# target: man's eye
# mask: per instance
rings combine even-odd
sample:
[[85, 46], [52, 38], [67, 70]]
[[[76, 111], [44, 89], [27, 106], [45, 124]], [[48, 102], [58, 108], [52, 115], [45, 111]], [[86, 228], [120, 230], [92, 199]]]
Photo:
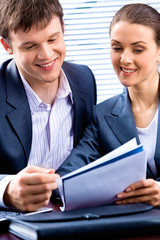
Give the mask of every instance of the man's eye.
[[31, 45], [27, 46], [24, 48], [28, 50], [33, 48], [34, 47], [36, 46], [34, 45]]
[[51, 43], [55, 41], [57, 39], [55, 38], [53, 39], [48, 40], [48, 42], [52, 42]]

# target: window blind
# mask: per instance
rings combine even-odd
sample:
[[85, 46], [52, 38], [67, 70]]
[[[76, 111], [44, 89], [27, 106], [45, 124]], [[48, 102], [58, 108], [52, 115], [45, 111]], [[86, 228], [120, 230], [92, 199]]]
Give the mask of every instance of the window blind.
[[[65, 42], [67, 51], [66, 60], [72, 62], [81, 64], [85, 64], [89, 66], [93, 72], [95, 76], [97, 85], [97, 92], [98, 102], [102, 102], [102, 101], [115, 95], [121, 92], [123, 88], [114, 72], [110, 59], [110, 50], [109, 27], [112, 18], [115, 14], [123, 5], [131, 3], [143, 3], [148, 4], [160, 11], [160, 0], [141, 0], [143, 1], [136, 0], [120, 1], [114, 0], [110, 1], [104, 0], [96, 0], [98, 1], [90, 0], [59, 0], [64, 10], [65, 32]], [[1, 62], [9, 57], [2, 48], [0, 45], [0, 62]]]

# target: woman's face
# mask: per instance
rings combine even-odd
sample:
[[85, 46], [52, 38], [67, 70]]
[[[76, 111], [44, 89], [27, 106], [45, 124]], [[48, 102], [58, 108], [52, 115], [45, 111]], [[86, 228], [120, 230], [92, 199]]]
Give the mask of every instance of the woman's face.
[[155, 39], [154, 31], [150, 27], [139, 24], [132, 24], [124, 21], [120, 21], [114, 25], [111, 30], [111, 60], [115, 71], [120, 81], [124, 86], [129, 87], [137, 85], [146, 84], [152, 84], [154, 79], [158, 77], [158, 63], [160, 60], [160, 49], [157, 45]]

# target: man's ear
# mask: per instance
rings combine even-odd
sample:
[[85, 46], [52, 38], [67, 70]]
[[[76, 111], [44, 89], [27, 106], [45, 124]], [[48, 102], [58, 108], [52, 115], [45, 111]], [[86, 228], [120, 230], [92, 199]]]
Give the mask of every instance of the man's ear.
[[3, 44], [4, 49], [6, 50], [8, 54], [12, 55], [13, 53], [13, 52], [8, 43], [4, 38], [2, 38], [0, 39], [2, 46]]
[[62, 29], [64, 35], [65, 29], [64, 19], [62, 23]]

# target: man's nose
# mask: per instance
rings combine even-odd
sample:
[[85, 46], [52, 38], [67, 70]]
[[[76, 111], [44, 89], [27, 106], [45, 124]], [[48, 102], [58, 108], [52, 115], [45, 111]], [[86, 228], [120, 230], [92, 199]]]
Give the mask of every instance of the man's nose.
[[51, 59], [49, 58], [53, 55], [53, 51], [50, 46], [46, 45], [44, 45], [40, 47], [38, 54], [38, 58], [41, 59]]

